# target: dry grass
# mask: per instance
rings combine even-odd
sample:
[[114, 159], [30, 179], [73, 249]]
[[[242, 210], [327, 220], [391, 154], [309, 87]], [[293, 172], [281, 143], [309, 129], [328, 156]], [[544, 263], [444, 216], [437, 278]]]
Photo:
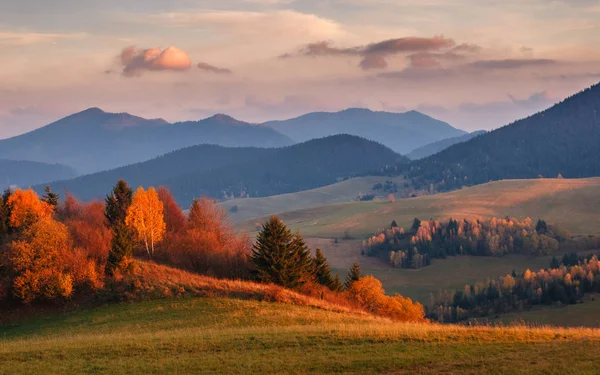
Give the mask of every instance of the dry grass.
[[[398, 199], [395, 203], [381, 202], [356, 202], [332, 204], [300, 210], [283, 212], [279, 215], [288, 225], [309, 237], [338, 238], [344, 237], [346, 230], [352, 237], [363, 238], [373, 234], [378, 228], [386, 227], [395, 219], [400, 226], [410, 226], [414, 217], [444, 219], [451, 217], [458, 218], [482, 218], [512, 216], [521, 219], [528, 216], [535, 219], [542, 218], [576, 234], [600, 234], [600, 212], [595, 208], [600, 206], [600, 177], [586, 179], [543, 179], [498, 181], [446, 193], [407, 199]], [[258, 218], [239, 223], [238, 228], [251, 232], [255, 230], [255, 224], [265, 218]]]
[[323, 299], [303, 294], [272, 284], [262, 284], [248, 281], [213, 278], [192, 273], [146, 261], [136, 260], [131, 274], [124, 276], [116, 282], [111, 293], [124, 296], [125, 300], [134, 301], [161, 298], [206, 297], [233, 298], [283, 303], [314, 307], [324, 310], [360, 314], [367, 314], [343, 298], [333, 293], [323, 293]]

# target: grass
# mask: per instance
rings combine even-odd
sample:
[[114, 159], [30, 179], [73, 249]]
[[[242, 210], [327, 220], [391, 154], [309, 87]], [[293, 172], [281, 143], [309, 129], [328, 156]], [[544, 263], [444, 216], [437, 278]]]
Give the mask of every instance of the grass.
[[[339, 238], [346, 236], [365, 238], [373, 234], [377, 229], [389, 226], [392, 220], [396, 220], [399, 226], [409, 227], [414, 217], [443, 219], [451, 217], [460, 218], [499, 217], [510, 216], [522, 219], [528, 216], [534, 219], [542, 218], [576, 234], [600, 234], [600, 212], [597, 208], [600, 204], [600, 177], [586, 179], [551, 179], [507, 180], [489, 183], [459, 190], [454, 192], [397, 200], [393, 203], [383, 202], [354, 202], [331, 204], [297, 210], [290, 209], [278, 215], [293, 229], [298, 230], [306, 237]], [[265, 216], [247, 220], [238, 224], [238, 228], [251, 232], [256, 231], [256, 224], [265, 221]]]
[[377, 258], [362, 256], [360, 252], [360, 240], [341, 240], [336, 244], [331, 239], [308, 238], [307, 243], [312, 248], [320, 248], [334, 269], [343, 279], [354, 261], [359, 261], [362, 273], [366, 275], [371, 274], [381, 280], [387, 294], [398, 293], [423, 303], [428, 303], [430, 294], [436, 295], [442, 289], [462, 289], [467, 284], [509, 274], [514, 270], [518, 272], [528, 269], [535, 270], [549, 267], [552, 256], [528, 257], [523, 255], [513, 254], [501, 257], [483, 257], [467, 256], [449, 257], [445, 259], [434, 259], [432, 265], [418, 269], [410, 269], [394, 268], [387, 263]]
[[[399, 188], [403, 187], [404, 180], [400, 178], [392, 178], [380, 176], [367, 176], [354, 178], [331, 185], [310, 190], [293, 193], [261, 198], [245, 198], [229, 200], [221, 203], [224, 208], [230, 210], [234, 205], [238, 208], [236, 212], [229, 212], [229, 218], [234, 222], [238, 222], [258, 217], [262, 217], [286, 211], [310, 208], [335, 203], [349, 202], [357, 198], [360, 193], [367, 193], [371, 191], [373, 185], [377, 183], [382, 183], [387, 180], [391, 180], [398, 184]], [[378, 193], [382, 194], [381, 198], [385, 198], [388, 195], [381, 190]]]
[[507, 314], [500, 315], [498, 318], [494, 317], [485, 319], [479, 319], [479, 321], [484, 322], [509, 324], [516, 323], [534, 325], [546, 325], [572, 327], [582, 326], [589, 327], [600, 328], [600, 295], [597, 294], [593, 295], [586, 295], [584, 303], [559, 307], [537, 307], [529, 311], [512, 312]]
[[102, 374], [185, 374], [192, 373], [215, 374], [354, 374], [375, 373], [398, 374], [597, 374], [600, 370], [597, 354], [600, 350], [600, 330], [512, 327], [499, 328], [406, 324], [365, 316], [286, 304], [218, 298], [190, 298], [112, 305], [96, 309], [34, 319], [9, 327], [0, 327], [0, 374]]

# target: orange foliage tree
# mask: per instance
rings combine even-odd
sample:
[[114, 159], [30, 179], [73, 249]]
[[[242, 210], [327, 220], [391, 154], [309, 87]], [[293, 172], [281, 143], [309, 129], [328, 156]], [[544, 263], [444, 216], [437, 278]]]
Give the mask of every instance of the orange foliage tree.
[[387, 296], [380, 281], [372, 276], [361, 277], [358, 281], [353, 282], [347, 292], [349, 299], [356, 302], [362, 307], [374, 314], [391, 318], [395, 320], [410, 322], [426, 322], [424, 309], [421, 304], [399, 295], [391, 296]]
[[15, 229], [26, 228], [42, 218], [49, 218], [53, 213], [54, 207], [47, 203], [40, 200], [37, 194], [31, 189], [24, 190], [16, 189], [9, 198], [7, 204], [10, 210], [9, 225]]
[[94, 262], [87, 260], [81, 252], [74, 252], [68, 230], [65, 225], [50, 218], [42, 218], [25, 229], [19, 239], [11, 242], [3, 256], [4, 271], [12, 281], [12, 295], [26, 303], [39, 299], [50, 300], [70, 296], [73, 291], [74, 285], [86, 284], [97, 289], [102, 284]]
[[139, 187], [133, 195], [132, 203], [128, 210], [125, 222], [127, 225], [134, 229], [139, 239], [144, 243], [148, 256], [153, 257], [155, 250], [155, 244], [159, 243], [164, 237], [166, 226], [164, 219], [164, 212], [163, 204], [159, 199], [158, 195], [155, 189], [151, 187], [146, 191], [143, 187]]

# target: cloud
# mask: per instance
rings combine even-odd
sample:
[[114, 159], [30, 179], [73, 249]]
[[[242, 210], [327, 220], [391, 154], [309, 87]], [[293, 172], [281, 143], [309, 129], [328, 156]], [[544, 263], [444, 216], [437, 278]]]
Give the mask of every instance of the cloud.
[[503, 60], [484, 60], [476, 61], [470, 64], [470, 66], [481, 69], [494, 69], [498, 70], [507, 69], [517, 69], [525, 67], [544, 66], [554, 65], [558, 62], [552, 59], [505, 59]]
[[451, 39], [447, 39], [442, 36], [435, 36], [431, 38], [415, 37], [409, 37], [386, 40], [381, 42], [371, 44], [365, 47], [362, 53], [365, 55], [387, 55], [408, 52], [413, 52], [437, 50], [454, 46], [455, 42]]
[[134, 45], [123, 49], [120, 55], [120, 61], [123, 68], [122, 74], [129, 77], [140, 75], [142, 71], [163, 71], [167, 70], [176, 71], [185, 71], [191, 69], [191, 60], [187, 53], [175, 47], [169, 47], [164, 50], [159, 48], [141, 49], [137, 49]]
[[482, 48], [474, 44], [465, 43], [458, 45], [451, 39], [440, 36], [435, 36], [430, 38], [422, 37], [409, 37], [390, 39], [365, 45], [346, 48], [334, 47], [330, 41], [324, 41], [308, 44], [295, 53], [287, 53], [279, 57], [285, 59], [297, 56], [310, 56], [314, 57], [325, 56], [362, 56], [359, 66], [364, 70], [377, 69], [384, 69], [388, 66], [387, 57], [399, 54], [410, 54], [406, 56], [414, 67], [440, 67], [440, 60], [455, 60], [462, 59], [462, 54], [479, 52]]
[[201, 70], [217, 74], [232, 74], [231, 70], [227, 68], [222, 68], [218, 67], [202, 62], [201, 62], [197, 64], [197, 68]]

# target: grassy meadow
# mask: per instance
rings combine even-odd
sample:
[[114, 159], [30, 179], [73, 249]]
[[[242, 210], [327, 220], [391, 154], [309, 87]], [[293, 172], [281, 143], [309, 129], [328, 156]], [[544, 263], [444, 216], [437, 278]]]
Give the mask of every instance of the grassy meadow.
[[600, 330], [582, 329], [510, 327], [498, 328], [396, 323], [383, 319], [287, 304], [219, 298], [186, 298], [182, 299], [111, 305], [92, 310], [52, 315], [0, 328], [0, 374], [103, 374], [187, 374], [192, 373], [215, 374], [362, 374], [367, 373], [416, 374], [597, 374], [600, 370], [597, 354], [600, 350]]
[[[354, 200], [361, 193], [367, 193], [371, 191], [374, 184], [381, 183], [390, 180], [397, 184], [399, 189], [403, 189], [404, 179], [396, 177], [370, 176], [353, 178], [334, 184], [319, 188], [293, 193], [260, 198], [243, 198], [230, 200], [222, 202], [220, 205], [229, 211], [229, 217], [234, 222], [239, 222], [253, 218], [267, 216], [276, 213], [303, 209], [336, 203], [348, 202]], [[380, 198], [384, 198], [388, 194], [379, 189]], [[228, 210], [237, 205], [237, 211], [233, 212]]]
[[[389, 226], [392, 220], [396, 220], [398, 225], [408, 227], [415, 216], [424, 219], [496, 217], [513, 216], [521, 219], [529, 216], [534, 219], [542, 218], [549, 223], [555, 224], [576, 234], [600, 234], [600, 194], [600, 177], [586, 179], [548, 179], [508, 180], [492, 182], [447, 193], [424, 196], [415, 198], [397, 199], [393, 204], [386, 201], [352, 202], [325, 205], [297, 210], [289, 209], [279, 214], [286, 224], [295, 230], [299, 230], [305, 237], [338, 238], [348, 237], [365, 238], [373, 234], [377, 229]], [[238, 228], [251, 232], [256, 231], [257, 225], [265, 220], [265, 217], [256, 217], [237, 224]]]

